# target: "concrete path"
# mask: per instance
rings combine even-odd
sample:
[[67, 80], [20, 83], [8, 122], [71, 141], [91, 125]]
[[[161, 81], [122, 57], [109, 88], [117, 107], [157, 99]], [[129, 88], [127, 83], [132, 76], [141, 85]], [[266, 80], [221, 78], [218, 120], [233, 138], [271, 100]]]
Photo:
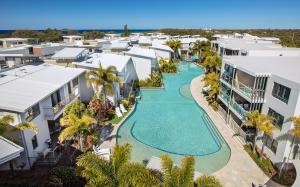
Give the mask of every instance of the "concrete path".
[[213, 174], [222, 182], [225, 187], [250, 187], [253, 181], [256, 184], [263, 184], [267, 182], [269, 178], [265, 175], [248, 154], [244, 151], [241, 143], [233, 136], [234, 132], [225, 124], [225, 122], [218, 113], [213, 110], [208, 104], [202, 93], [202, 87], [204, 86], [202, 80], [202, 75], [192, 80], [190, 87], [192, 95], [197, 103], [203, 108], [210, 117], [228, 144], [231, 150], [231, 156], [229, 161], [225, 167]]

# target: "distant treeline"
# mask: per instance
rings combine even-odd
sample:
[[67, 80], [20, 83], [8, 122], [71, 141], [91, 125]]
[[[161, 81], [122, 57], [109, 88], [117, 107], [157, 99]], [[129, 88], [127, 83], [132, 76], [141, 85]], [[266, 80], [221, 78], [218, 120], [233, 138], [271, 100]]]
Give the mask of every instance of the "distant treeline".
[[63, 35], [83, 35], [85, 39], [90, 39], [103, 38], [105, 33], [104, 32], [96, 31], [91, 31], [80, 33], [76, 31], [72, 30], [64, 29], [65, 30], [50, 29], [50, 28], [43, 31], [25, 30], [16, 30], [15, 32], [9, 33], [0, 34], [0, 38], [14, 37], [23, 38], [29, 38], [38, 39], [39, 42], [58, 42], [63, 40]]
[[262, 37], [275, 37], [280, 38], [281, 42], [282, 45], [290, 47], [300, 47], [300, 29], [253, 29], [233, 30], [226, 29], [222, 30], [213, 30], [193, 29], [161, 29], [157, 31], [159, 31], [170, 35], [200, 35], [209, 39], [211, 39], [212, 35], [215, 34], [231, 34], [236, 32], [239, 33], [246, 33], [257, 36]]

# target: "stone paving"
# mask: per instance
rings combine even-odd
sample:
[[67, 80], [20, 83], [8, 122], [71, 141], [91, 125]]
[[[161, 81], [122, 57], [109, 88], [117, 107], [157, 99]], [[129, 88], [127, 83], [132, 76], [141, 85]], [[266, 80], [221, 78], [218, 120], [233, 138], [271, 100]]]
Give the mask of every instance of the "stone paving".
[[229, 162], [222, 169], [218, 171], [213, 174], [222, 182], [225, 187], [250, 187], [253, 181], [256, 184], [265, 184], [269, 179], [246, 152], [243, 150], [243, 146], [237, 138], [233, 136], [234, 132], [227, 126], [226, 126], [225, 122], [218, 113], [213, 110], [208, 104], [202, 93], [202, 87], [204, 86], [202, 80], [202, 75], [192, 80], [190, 87], [192, 95], [197, 103], [203, 108], [210, 117], [228, 144], [231, 150], [231, 156]]

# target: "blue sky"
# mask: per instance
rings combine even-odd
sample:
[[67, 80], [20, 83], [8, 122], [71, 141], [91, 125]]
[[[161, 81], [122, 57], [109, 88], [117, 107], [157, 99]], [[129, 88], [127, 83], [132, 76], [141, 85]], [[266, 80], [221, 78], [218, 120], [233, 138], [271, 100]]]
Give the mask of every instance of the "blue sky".
[[129, 28], [134, 29], [178, 28], [202, 28], [206, 27], [211, 28], [300, 28], [300, 0], [201, 0], [104, 0], [23, 0], [1, 0], [1, 4], [0, 29], [44, 29], [49, 27], [53, 28], [88, 29], [114, 29], [123, 28], [123, 24], [128, 24]]

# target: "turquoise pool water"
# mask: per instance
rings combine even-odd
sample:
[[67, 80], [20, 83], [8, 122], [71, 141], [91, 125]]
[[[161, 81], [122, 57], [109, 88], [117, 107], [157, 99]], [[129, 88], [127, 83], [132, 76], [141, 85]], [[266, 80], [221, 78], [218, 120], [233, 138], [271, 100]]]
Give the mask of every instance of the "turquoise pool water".
[[141, 162], [149, 160], [153, 156], [159, 156], [163, 154], [169, 154], [175, 161], [178, 164], [183, 157], [187, 155], [193, 155], [196, 161], [196, 170], [208, 174], [215, 172], [224, 166], [230, 158], [230, 150], [223, 138], [203, 109], [196, 104], [190, 92], [190, 83], [193, 78], [203, 73], [202, 69], [193, 64], [185, 64], [181, 63], [179, 67], [180, 74], [166, 74], [163, 76], [164, 82], [164, 90], [141, 90], [141, 99], [137, 103], [135, 110], [132, 114], [122, 125], [118, 131], [117, 142], [121, 144], [124, 143], [130, 143], [133, 147], [132, 160]]

